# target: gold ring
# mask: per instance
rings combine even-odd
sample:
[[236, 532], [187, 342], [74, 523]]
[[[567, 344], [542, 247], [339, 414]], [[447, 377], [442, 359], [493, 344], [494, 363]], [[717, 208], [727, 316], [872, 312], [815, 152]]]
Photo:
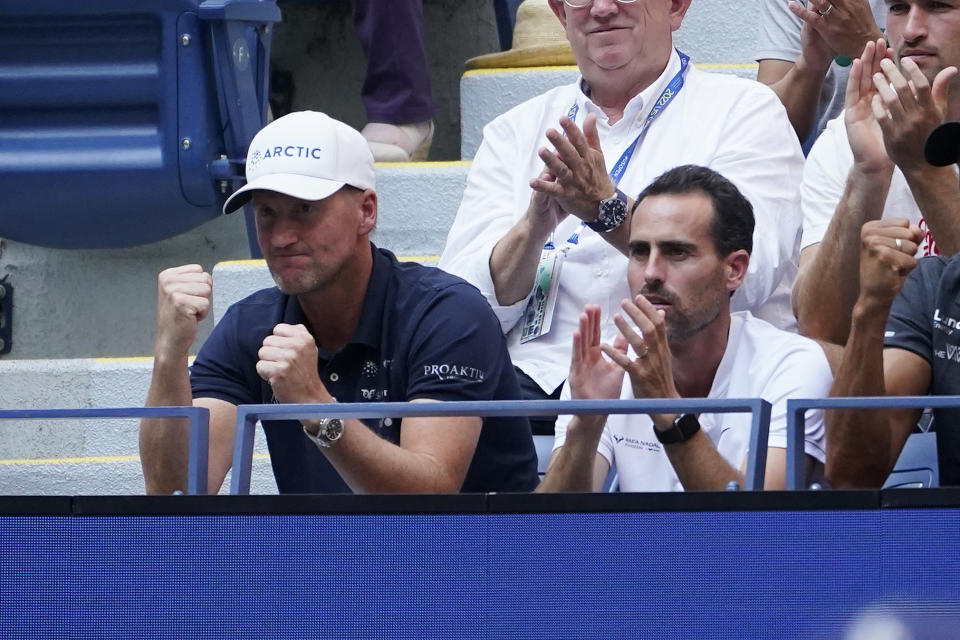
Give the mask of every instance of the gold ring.
[[897, 251], [902, 251], [902, 240], [899, 238], [895, 238], [895, 244]]

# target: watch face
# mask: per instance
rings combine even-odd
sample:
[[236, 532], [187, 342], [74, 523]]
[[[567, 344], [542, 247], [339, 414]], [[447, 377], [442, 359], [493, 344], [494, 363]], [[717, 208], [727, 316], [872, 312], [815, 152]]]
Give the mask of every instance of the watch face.
[[338, 440], [341, 436], [344, 429], [342, 420], [333, 417], [332, 419], [328, 420], [324, 426], [322, 436], [330, 442]]
[[626, 202], [620, 198], [618, 194], [601, 202], [596, 223], [598, 227], [602, 227], [606, 231], [612, 230], [620, 225], [626, 218]]

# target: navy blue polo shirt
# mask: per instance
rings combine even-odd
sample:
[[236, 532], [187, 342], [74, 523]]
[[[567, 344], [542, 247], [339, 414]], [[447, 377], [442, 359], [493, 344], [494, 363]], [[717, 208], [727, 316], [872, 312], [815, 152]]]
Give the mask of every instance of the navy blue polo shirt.
[[[439, 401], [520, 399], [520, 391], [499, 324], [485, 299], [470, 284], [441, 270], [412, 263], [400, 263], [391, 252], [371, 246], [374, 261], [359, 324], [352, 338], [334, 355], [320, 351], [318, 369], [325, 387], [340, 402], [435, 400]], [[310, 325], [296, 298], [284, 294], [275, 287], [261, 290], [231, 306], [208, 338], [191, 367], [192, 396], [216, 398], [237, 405], [275, 402], [270, 386], [256, 374], [257, 350], [278, 323]], [[477, 447], [461, 491], [465, 492], [530, 491], [537, 485], [536, 456], [528, 420], [523, 417], [485, 418]], [[264, 421], [263, 426], [279, 491], [283, 493], [350, 493], [349, 488], [296, 421]], [[401, 419], [363, 420], [367, 426], [392, 443], [399, 443]]]

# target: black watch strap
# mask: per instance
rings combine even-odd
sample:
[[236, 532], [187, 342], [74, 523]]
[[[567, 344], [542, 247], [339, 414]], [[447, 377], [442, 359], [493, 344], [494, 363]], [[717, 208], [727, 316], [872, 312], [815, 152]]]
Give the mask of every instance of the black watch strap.
[[684, 413], [677, 416], [673, 422], [670, 429], [663, 431], [654, 428], [655, 435], [661, 444], [674, 444], [684, 442], [688, 440], [701, 429], [696, 413]]

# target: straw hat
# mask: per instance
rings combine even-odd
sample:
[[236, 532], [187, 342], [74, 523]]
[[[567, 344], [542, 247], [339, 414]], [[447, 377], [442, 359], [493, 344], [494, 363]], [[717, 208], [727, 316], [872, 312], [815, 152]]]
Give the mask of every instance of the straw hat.
[[546, 0], [524, 0], [517, 9], [511, 49], [505, 51], [487, 54], [468, 59], [465, 63], [466, 69], [525, 67], [534, 66], [577, 65], [563, 27]]

